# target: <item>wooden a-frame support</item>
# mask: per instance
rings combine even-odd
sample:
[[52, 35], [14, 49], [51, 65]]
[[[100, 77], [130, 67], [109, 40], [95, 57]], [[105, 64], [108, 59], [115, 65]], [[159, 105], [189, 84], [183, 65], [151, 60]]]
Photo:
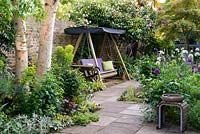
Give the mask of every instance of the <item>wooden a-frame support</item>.
[[[131, 79], [129, 75], [126, 67], [120, 52], [118, 48], [117, 44], [112, 35], [111, 33], [110, 36], [113, 42], [118, 54], [123, 67], [125, 70], [126, 74], [128, 78], [128, 80], [132, 80]], [[92, 51], [93, 58], [97, 67], [98, 67], [98, 64], [95, 51], [94, 48], [94, 46], [92, 40], [91, 35], [92, 34], [88, 33], [86, 35], [89, 41], [89, 44]], [[74, 57], [75, 55], [77, 50], [80, 45], [81, 41], [83, 37], [83, 33], [82, 32], [79, 36], [74, 49]], [[100, 76], [100, 71], [98, 71], [98, 75], [100, 79], [100, 81], [102, 81], [101, 74]], [[109, 34], [105, 33], [103, 44], [104, 46], [106, 36]]]

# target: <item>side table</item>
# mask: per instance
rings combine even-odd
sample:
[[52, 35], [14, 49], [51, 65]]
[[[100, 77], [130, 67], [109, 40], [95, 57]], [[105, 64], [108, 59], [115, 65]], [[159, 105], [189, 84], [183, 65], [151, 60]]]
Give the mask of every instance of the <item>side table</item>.
[[180, 130], [181, 134], [186, 128], [187, 122], [187, 115], [189, 104], [188, 106], [187, 102], [183, 101], [184, 102], [174, 102], [162, 101], [158, 104], [157, 108], [158, 108], [157, 114], [158, 112], [158, 124], [157, 129], [161, 129], [162, 127], [163, 122], [164, 124], [164, 106], [172, 106], [179, 107], [180, 109]]

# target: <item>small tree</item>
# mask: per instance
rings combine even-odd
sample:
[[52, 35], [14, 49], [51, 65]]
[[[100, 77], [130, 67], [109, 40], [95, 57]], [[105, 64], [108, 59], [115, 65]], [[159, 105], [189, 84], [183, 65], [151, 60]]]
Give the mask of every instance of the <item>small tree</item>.
[[46, 16], [45, 17], [42, 21], [42, 25], [40, 39], [40, 43], [38, 56], [37, 71], [38, 72], [36, 72], [39, 77], [42, 77], [51, 66], [52, 49], [53, 41], [53, 33], [55, 20], [56, 14], [56, 10], [60, 1], [61, 0], [45, 0], [44, 3], [45, 12]]
[[159, 30], [162, 36], [163, 35], [165, 39], [171, 40], [176, 40], [174, 39], [184, 40], [186, 44], [186, 48], [189, 49], [190, 39], [198, 39], [199, 32], [200, 26], [200, 1], [198, 0], [171, 0], [171, 1], [167, 3], [164, 7], [164, 9], [159, 12], [159, 20], [160, 28]]

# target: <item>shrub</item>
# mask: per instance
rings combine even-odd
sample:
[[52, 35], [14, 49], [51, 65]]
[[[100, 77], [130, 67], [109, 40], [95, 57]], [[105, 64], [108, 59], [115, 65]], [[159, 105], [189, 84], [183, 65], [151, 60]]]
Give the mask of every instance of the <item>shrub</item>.
[[120, 101], [133, 101], [140, 102], [143, 100], [139, 98], [138, 98], [136, 94], [136, 90], [135, 87], [130, 86], [127, 90], [124, 91], [120, 97], [120, 98], [117, 99]]
[[27, 103], [28, 103], [28, 108], [25, 109], [29, 110], [27, 112], [31, 113], [35, 112], [34, 113], [41, 115], [53, 116], [60, 108], [63, 100], [63, 93], [64, 93], [63, 89], [59, 86], [57, 81], [54, 75], [50, 73], [45, 74], [45, 78], [39, 82], [37, 84], [34, 88]]
[[189, 117], [188, 121], [190, 125], [189, 126], [198, 130], [199, 130], [200, 122], [200, 101], [197, 101], [196, 103], [190, 106], [191, 107], [189, 111], [189, 116], [187, 117]]
[[77, 113], [79, 114], [75, 114], [72, 118], [73, 122], [77, 125], [85, 126], [92, 121], [95, 122], [99, 120], [99, 119], [98, 115], [96, 115], [92, 113]]

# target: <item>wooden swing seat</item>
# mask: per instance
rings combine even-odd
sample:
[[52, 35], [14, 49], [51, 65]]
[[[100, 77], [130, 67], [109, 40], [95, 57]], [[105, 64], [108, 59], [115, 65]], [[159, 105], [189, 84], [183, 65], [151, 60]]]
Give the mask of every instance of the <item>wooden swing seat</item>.
[[98, 71], [100, 72], [101, 78], [107, 78], [112, 77], [117, 75], [117, 69], [110, 70], [106, 71], [103, 69], [102, 62], [103, 62], [102, 58], [97, 58], [98, 68], [95, 64], [95, 63], [94, 59], [81, 59], [80, 62], [81, 60], [81, 65], [75, 65], [71, 66], [74, 67], [78, 68], [84, 73], [85, 77], [93, 81], [96, 81], [100, 79], [98, 76]]

